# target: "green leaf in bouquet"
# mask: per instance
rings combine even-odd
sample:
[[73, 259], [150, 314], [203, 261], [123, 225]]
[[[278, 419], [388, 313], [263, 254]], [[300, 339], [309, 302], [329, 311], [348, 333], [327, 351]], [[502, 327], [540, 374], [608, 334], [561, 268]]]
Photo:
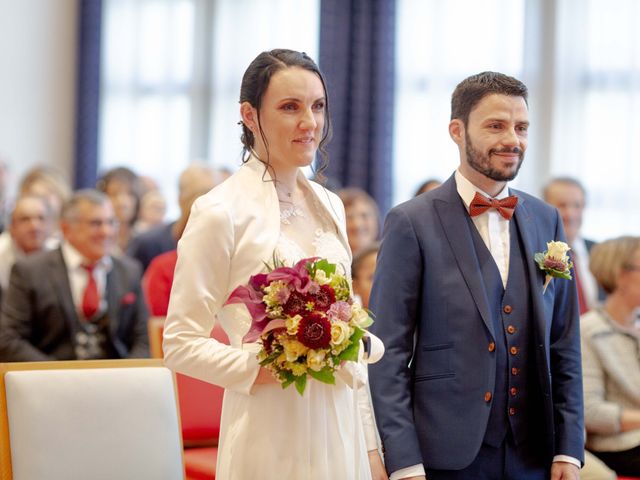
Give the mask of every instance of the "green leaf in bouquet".
[[365, 331], [357, 327], [356, 327], [354, 332], [350, 338], [350, 345], [346, 349], [342, 351], [338, 357], [342, 361], [357, 361], [359, 352], [360, 344], [360, 340], [364, 335]]
[[335, 379], [333, 369], [329, 367], [325, 367], [318, 371], [310, 369], [307, 370], [308, 374], [313, 378], [321, 382], [328, 384], [335, 384]]
[[335, 273], [336, 269], [336, 265], [331, 263], [326, 259], [321, 259], [315, 263], [315, 269], [324, 271], [328, 277]]
[[295, 385], [296, 389], [300, 395], [303, 395], [306, 386], [307, 378], [306, 374], [303, 375], [295, 377]]
[[281, 352], [279, 351], [275, 351], [261, 361], [259, 363], [260, 366], [264, 367], [272, 363], [277, 359]]
[[282, 388], [284, 389], [291, 385], [296, 379], [296, 378], [291, 372], [285, 371], [281, 371], [280, 373], [279, 371], [279, 376], [282, 383], [281, 384]]

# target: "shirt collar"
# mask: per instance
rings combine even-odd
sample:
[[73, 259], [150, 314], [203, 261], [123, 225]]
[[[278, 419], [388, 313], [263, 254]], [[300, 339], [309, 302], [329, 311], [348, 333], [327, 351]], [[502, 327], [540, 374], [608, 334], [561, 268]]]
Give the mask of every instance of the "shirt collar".
[[477, 187], [472, 183], [457, 169], [454, 174], [458, 193], [468, 210], [476, 192], [478, 192], [489, 198], [503, 199], [509, 195], [509, 190], [507, 185], [494, 197], [483, 191]]
[[[73, 270], [89, 263], [76, 248], [72, 246], [69, 242], [63, 241], [61, 245], [61, 249], [63, 257], [68, 269]], [[112, 260], [109, 256], [105, 256], [95, 263], [98, 268], [102, 268], [107, 272], [111, 270], [112, 264]]]

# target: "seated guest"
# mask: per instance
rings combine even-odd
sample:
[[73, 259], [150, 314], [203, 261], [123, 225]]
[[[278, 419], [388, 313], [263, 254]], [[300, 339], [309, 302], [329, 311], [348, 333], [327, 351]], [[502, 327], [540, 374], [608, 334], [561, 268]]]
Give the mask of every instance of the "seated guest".
[[543, 191], [543, 196], [545, 201], [558, 209], [562, 220], [567, 241], [572, 250], [570, 252], [574, 266], [574, 275], [578, 289], [580, 313], [583, 314], [595, 307], [606, 298], [604, 291], [598, 289], [597, 283], [589, 269], [589, 253], [596, 242], [583, 238], [581, 232], [584, 210], [586, 206], [586, 191], [579, 181], [571, 177], [556, 177], [548, 182]]
[[142, 190], [143, 186], [139, 176], [129, 168], [125, 167], [116, 167], [106, 172], [97, 182], [97, 189], [105, 193], [110, 199], [113, 206], [116, 218], [119, 223], [117, 242], [117, 246], [120, 252], [125, 252], [133, 235], [133, 228], [138, 218], [142, 195]]
[[[133, 238], [127, 251], [128, 255], [139, 261], [142, 265], [143, 269], [147, 269], [152, 259], [164, 252], [176, 249], [178, 239], [185, 227], [178, 221], [152, 228]], [[199, 191], [205, 188], [210, 189], [223, 181], [228, 175], [223, 172], [203, 164], [192, 163], [181, 174], [179, 180], [179, 204], [182, 205], [187, 199], [191, 197], [194, 191]]]
[[640, 476], [640, 365], [638, 353], [640, 349], [640, 333], [637, 314], [640, 303], [640, 237], [627, 236], [606, 241], [593, 247], [590, 262], [592, 273], [608, 295], [604, 305], [589, 312], [581, 317], [581, 332], [584, 382], [585, 420], [587, 432], [587, 448], [603, 461], [619, 475]]
[[363, 308], [368, 308], [370, 292], [372, 287], [376, 264], [378, 251], [380, 246], [378, 242], [374, 242], [367, 247], [363, 249], [353, 258], [352, 265], [352, 272], [353, 290]]
[[8, 196], [9, 174], [9, 170], [7, 162], [0, 153], [0, 233], [4, 232], [5, 226], [5, 222], [8, 211]]
[[141, 201], [139, 215], [134, 227], [134, 235], [138, 235], [154, 227], [162, 226], [167, 209], [167, 206], [165, 198], [160, 190], [150, 190], [143, 194]]
[[436, 188], [441, 185], [442, 182], [440, 180], [433, 178], [432, 178], [423, 182], [417, 189], [414, 195], [415, 196], [417, 196], [423, 193], [425, 193]]
[[[156, 256], [149, 265], [143, 277], [143, 289], [151, 314], [155, 316], [166, 316], [168, 309], [169, 300], [174, 276], [174, 272], [177, 261], [177, 250], [174, 249]], [[181, 216], [175, 224], [174, 232], [178, 240], [182, 235], [186, 226], [190, 213], [191, 207], [197, 198], [206, 193], [213, 187], [205, 182], [200, 187], [200, 189], [193, 190], [189, 188], [190, 192], [190, 196], [186, 196], [187, 189], [182, 196], [180, 206]]]
[[366, 192], [360, 188], [352, 187], [348, 187], [339, 191], [338, 194], [343, 203], [345, 208], [347, 235], [350, 247], [354, 256], [358, 254], [360, 250], [368, 246], [372, 243], [378, 240], [380, 226], [379, 211], [377, 204], [373, 198]]
[[52, 218], [52, 213], [48, 203], [43, 197], [32, 195], [22, 195], [16, 202], [10, 218], [8, 230], [0, 234], [0, 299], [8, 287], [10, 271], [15, 261], [46, 248], [46, 241], [51, 234], [53, 225]]
[[140, 286], [141, 271], [139, 265], [131, 260], [110, 255], [117, 236], [117, 223], [111, 203], [105, 195], [94, 190], [80, 190], [64, 205], [61, 215], [62, 243], [59, 249], [32, 255], [15, 263], [11, 273], [9, 285], [0, 311], [0, 361], [33, 361], [141, 357], [148, 357], [147, 312]]

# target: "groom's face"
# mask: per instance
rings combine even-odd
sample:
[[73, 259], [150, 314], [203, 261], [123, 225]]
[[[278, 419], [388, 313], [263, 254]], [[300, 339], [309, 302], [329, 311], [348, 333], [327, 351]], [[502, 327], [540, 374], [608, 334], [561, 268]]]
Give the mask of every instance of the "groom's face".
[[465, 130], [465, 159], [469, 167], [489, 179], [500, 182], [508, 181], [515, 178], [522, 164], [526, 148], [529, 122], [527, 105], [523, 98], [498, 94], [491, 94], [484, 97], [474, 108], [470, 113], [468, 123]]

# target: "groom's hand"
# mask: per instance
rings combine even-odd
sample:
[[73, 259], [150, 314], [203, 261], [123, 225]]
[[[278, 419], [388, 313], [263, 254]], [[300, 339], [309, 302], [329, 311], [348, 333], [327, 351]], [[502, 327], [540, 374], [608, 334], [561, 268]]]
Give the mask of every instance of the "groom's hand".
[[579, 480], [580, 478], [579, 468], [575, 465], [571, 463], [559, 461], [552, 463], [551, 472], [551, 480]]

